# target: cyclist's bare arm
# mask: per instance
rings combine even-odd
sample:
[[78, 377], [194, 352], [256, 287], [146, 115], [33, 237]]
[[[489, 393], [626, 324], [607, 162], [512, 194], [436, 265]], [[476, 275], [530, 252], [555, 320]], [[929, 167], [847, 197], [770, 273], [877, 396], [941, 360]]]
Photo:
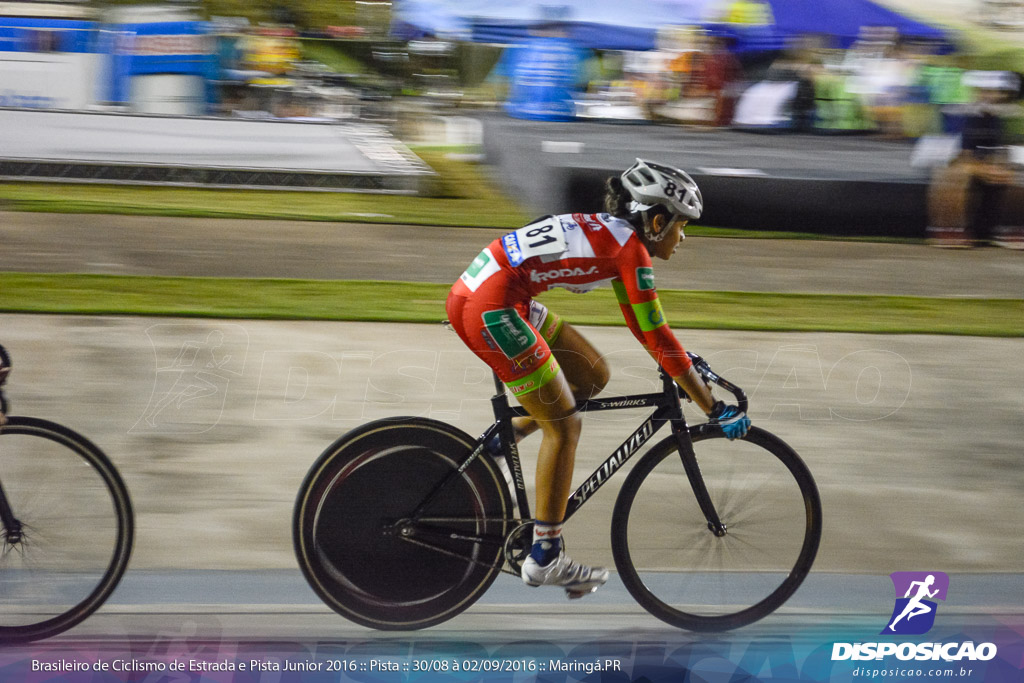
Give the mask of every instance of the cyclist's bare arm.
[[701, 410], [706, 414], [710, 414], [714, 408], [715, 400], [710, 389], [704, 381], [697, 370], [691, 366], [686, 373], [672, 378], [678, 384]]
[[[696, 369], [692, 366], [683, 373], [673, 376], [673, 380], [681, 387], [695, 404], [706, 414], [710, 414], [714, 407], [715, 400], [709, 387]], [[660, 363], [661, 359], [658, 354], [647, 349], [649, 353], [655, 361]]]

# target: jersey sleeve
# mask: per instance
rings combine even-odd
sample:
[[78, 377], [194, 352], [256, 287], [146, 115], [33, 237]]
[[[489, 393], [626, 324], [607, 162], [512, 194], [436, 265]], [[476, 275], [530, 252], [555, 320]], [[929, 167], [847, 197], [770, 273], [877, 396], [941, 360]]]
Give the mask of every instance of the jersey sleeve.
[[617, 299], [629, 329], [666, 371], [673, 377], [678, 377], [688, 371], [692, 363], [668, 325], [654, 283], [653, 270], [650, 257], [637, 238], [632, 238], [623, 247], [617, 260], [619, 267], [619, 277], [611, 282]]

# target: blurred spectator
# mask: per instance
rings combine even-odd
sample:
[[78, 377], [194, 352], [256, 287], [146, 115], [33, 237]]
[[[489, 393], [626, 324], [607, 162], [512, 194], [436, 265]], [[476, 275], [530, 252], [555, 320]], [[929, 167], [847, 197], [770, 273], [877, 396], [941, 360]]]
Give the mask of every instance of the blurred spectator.
[[937, 131], [959, 134], [962, 121], [960, 115], [954, 114], [955, 106], [971, 103], [973, 96], [970, 87], [965, 84], [963, 78], [965, 71], [958, 62], [964, 58], [958, 56], [942, 55], [933, 55], [927, 58], [920, 71], [919, 84], [927, 90], [932, 113], [938, 118]]
[[763, 79], [745, 89], [738, 101], [732, 123], [736, 126], [749, 129], [773, 129], [807, 131], [812, 128], [815, 118], [815, 82], [820, 65], [815, 54], [816, 38], [806, 37], [794, 44], [769, 66]]
[[938, 106], [932, 102], [934, 95], [930, 79], [935, 75], [933, 65], [938, 47], [937, 43], [926, 41], [907, 41], [902, 47], [911, 70], [908, 74], [908, 82], [904, 91], [904, 104], [900, 118], [903, 137], [917, 139], [925, 135], [936, 133], [940, 130]]
[[789, 106], [793, 129], [802, 132], [808, 131], [813, 127], [816, 113], [816, 101], [815, 82], [819, 75], [820, 66], [815, 55], [816, 41], [809, 36], [802, 39], [769, 67], [767, 77], [769, 81], [793, 83], [792, 98]]
[[919, 65], [908, 53], [904, 42], [894, 35], [890, 40], [867, 40], [859, 50], [855, 49], [850, 64], [853, 71], [851, 81], [848, 86], [849, 91], [860, 96], [871, 120], [882, 137], [889, 139], [903, 138], [903, 113], [908, 101], [908, 89], [916, 82]]
[[742, 66], [731, 50], [731, 45], [728, 39], [692, 26], [687, 32], [677, 32], [674, 48], [659, 51], [660, 57], [656, 67], [663, 82], [662, 97], [657, 100], [649, 98], [649, 104], [658, 105], [651, 110], [658, 116], [685, 123], [719, 126], [731, 123], [743, 76]]
[[819, 64], [813, 71], [815, 98], [814, 108], [815, 116], [814, 126], [819, 132], [830, 133], [851, 133], [869, 130], [871, 126], [866, 117], [859, 97], [846, 88], [851, 77], [847, 69], [846, 60], [847, 52], [837, 49], [823, 49], [819, 51]]
[[585, 91], [588, 80], [587, 63], [590, 53], [579, 46], [567, 34], [562, 21], [546, 19], [532, 27], [529, 39], [505, 51], [494, 73], [507, 76], [509, 80], [509, 90], [505, 108], [509, 115], [517, 118], [554, 121], [568, 121], [575, 117], [574, 97]]
[[1024, 250], [1024, 216], [1004, 217], [1001, 210], [1008, 188], [1018, 186], [1017, 175], [1009, 157], [1007, 119], [1020, 115], [1020, 108], [1012, 102], [1020, 97], [1020, 76], [1014, 73], [998, 71], [966, 72], [964, 79], [976, 92], [976, 101], [966, 107], [962, 125], [960, 151], [950, 163], [935, 172], [929, 190], [928, 202], [929, 216], [928, 238], [933, 246], [949, 248], [970, 248], [978, 238], [992, 239], [997, 245]]
[[716, 126], [726, 125], [731, 122], [738, 94], [737, 88], [743, 77], [742, 66], [730, 49], [731, 45], [726, 38], [712, 34], [705, 34], [694, 60], [690, 74], [690, 87], [696, 94], [708, 97], [712, 104], [709, 123]]

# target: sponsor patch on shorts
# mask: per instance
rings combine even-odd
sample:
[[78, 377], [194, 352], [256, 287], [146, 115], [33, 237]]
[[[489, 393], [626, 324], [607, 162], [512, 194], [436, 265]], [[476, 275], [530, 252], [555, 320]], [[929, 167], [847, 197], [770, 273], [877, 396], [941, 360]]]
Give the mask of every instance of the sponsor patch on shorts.
[[537, 336], [527, 323], [522, 319], [514, 308], [509, 308], [485, 312], [482, 316], [485, 327], [499, 349], [510, 359], [514, 359], [522, 354], [537, 342]]

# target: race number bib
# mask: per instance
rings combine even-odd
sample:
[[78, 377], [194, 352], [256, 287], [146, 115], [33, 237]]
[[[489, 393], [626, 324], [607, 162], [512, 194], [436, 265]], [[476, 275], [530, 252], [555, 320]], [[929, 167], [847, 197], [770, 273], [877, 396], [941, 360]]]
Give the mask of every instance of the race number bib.
[[517, 267], [527, 259], [538, 256], [545, 256], [562, 253], [566, 250], [567, 246], [564, 230], [558, 220], [554, 217], [548, 217], [507, 234], [502, 239], [502, 243], [511, 267]]

